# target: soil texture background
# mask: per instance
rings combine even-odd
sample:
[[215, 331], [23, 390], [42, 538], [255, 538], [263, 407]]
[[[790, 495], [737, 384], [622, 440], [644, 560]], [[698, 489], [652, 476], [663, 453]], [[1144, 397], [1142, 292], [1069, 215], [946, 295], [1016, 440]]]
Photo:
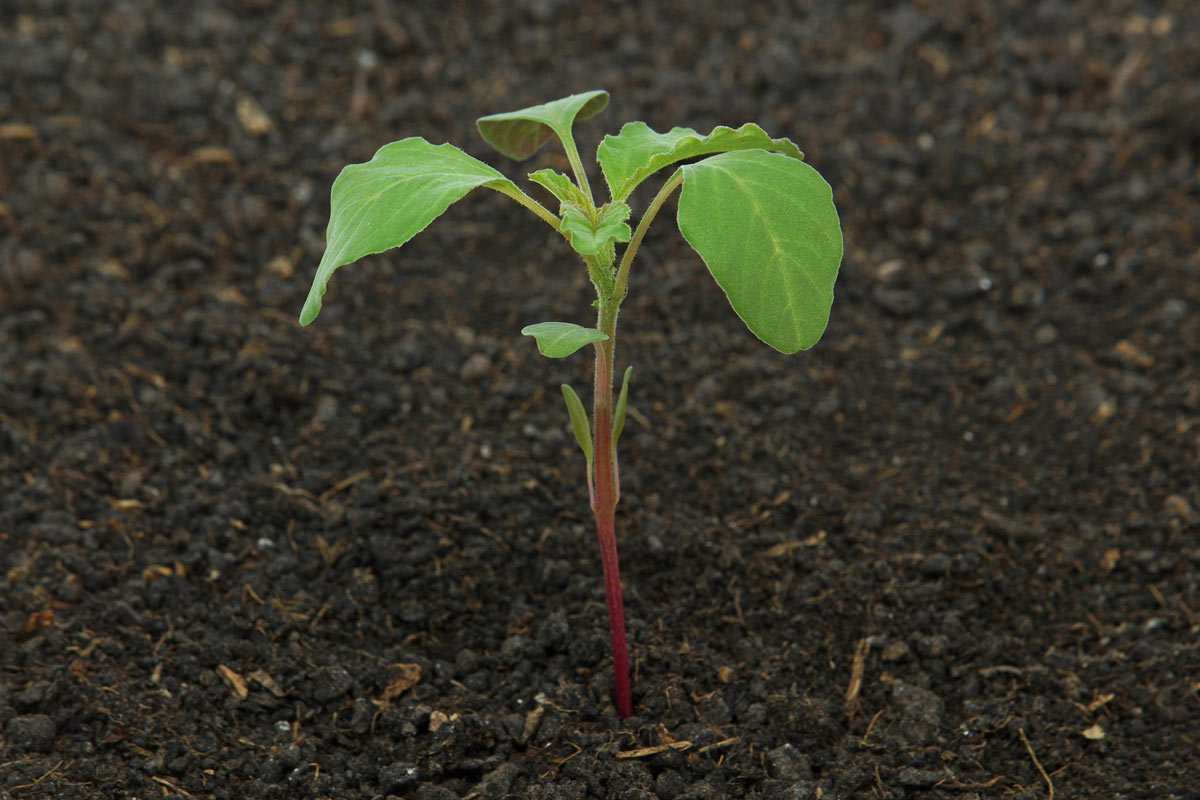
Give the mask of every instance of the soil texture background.
[[[596, 8], [570, 2], [0, 1], [0, 798], [491, 798], [665, 800], [1200, 798], [1200, 18], [1192, 1], [645, 2]], [[603, 589], [583, 474], [557, 384], [588, 388], [591, 359], [542, 360], [520, 327], [551, 318], [591, 324], [585, 270], [535, 216], [493, 192], [474, 192], [405, 247], [340, 270], [313, 327], [295, 322], [323, 247], [330, 184], [342, 167], [405, 135], [455, 143], [515, 178], [566, 161], [554, 147], [519, 165], [487, 151], [473, 120], [597, 87], [613, 94], [607, 111], [576, 126], [583, 155], [628, 119], [701, 130], [751, 121], [797, 142], [833, 187], [847, 242], [830, 328], [812, 351], [787, 358], [754, 340], [675, 228], [672, 200], [643, 244], [622, 316], [617, 369], [634, 364], [618, 516], [637, 715], [619, 722], [613, 708]], [[638, 214], [655, 186], [632, 197]]]

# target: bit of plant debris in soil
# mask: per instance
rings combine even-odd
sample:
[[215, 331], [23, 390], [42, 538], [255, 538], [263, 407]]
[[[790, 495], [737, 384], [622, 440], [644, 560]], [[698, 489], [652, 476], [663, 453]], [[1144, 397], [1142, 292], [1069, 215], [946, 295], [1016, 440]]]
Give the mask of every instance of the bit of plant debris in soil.
[[[0, 798], [31, 798], [939, 798], [1195, 798], [1200, 781], [1200, 235], [1195, 212], [1200, 194], [1200, 21], [1190, 2], [860, 3], [640, 3], [591, 12], [563, 3], [129, 3], [9, 3], [0, 22]], [[620, 532], [638, 714], [619, 724], [612, 708], [603, 591], [578, 458], [556, 390], [562, 380], [586, 381], [587, 359], [545, 362], [518, 330], [537, 318], [587, 320], [588, 283], [561, 242], [545, 250], [540, 221], [481, 192], [404, 248], [347, 270], [318, 326], [301, 330], [295, 320], [322, 246], [330, 183], [340, 167], [403, 135], [458, 142], [491, 160], [471, 126], [477, 116], [601, 86], [613, 91], [612, 109], [578, 128], [585, 149], [627, 117], [704, 129], [748, 119], [796, 140], [835, 188], [848, 248], [827, 339], [807, 354], [783, 358], [751, 339], [672, 225], [651, 232], [634, 279], [618, 361], [640, 370], [623, 448]], [[495, 160], [510, 176], [566, 162], [550, 152], [526, 166]]]

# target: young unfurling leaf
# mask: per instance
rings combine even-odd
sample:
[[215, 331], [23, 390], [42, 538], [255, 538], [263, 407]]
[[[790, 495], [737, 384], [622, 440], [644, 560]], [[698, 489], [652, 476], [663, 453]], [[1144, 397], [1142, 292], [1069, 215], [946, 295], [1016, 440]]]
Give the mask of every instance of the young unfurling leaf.
[[591, 213], [573, 206], [564, 205], [562, 212], [563, 220], [562, 231], [569, 239], [573, 249], [581, 255], [594, 255], [602, 252], [615, 242], [626, 242], [630, 241], [631, 231], [626, 222], [630, 214], [630, 208], [622, 202], [603, 206]]

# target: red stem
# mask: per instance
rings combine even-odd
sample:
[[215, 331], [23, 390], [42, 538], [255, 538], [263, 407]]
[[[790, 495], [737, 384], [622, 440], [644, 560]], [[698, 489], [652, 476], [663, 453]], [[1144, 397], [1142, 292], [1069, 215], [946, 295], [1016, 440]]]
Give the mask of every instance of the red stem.
[[616, 484], [615, 479], [616, 466], [614, 448], [612, 442], [612, 338], [596, 344], [596, 366], [594, 390], [594, 464], [593, 508], [601, 557], [610, 628], [611, 647], [613, 658], [615, 699], [619, 717], [625, 719], [632, 715], [632, 700], [628, 666], [626, 636], [615, 529]]

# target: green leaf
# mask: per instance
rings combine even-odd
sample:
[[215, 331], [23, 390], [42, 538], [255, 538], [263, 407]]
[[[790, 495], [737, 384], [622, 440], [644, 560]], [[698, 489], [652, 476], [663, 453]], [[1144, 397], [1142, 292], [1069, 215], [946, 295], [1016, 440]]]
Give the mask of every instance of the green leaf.
[[523, 327], [521, 333], [535, 338], [539, 352], [546, 357], [561, 358], [570, 355], [588, 344], [608, 339], [607, 335], [597, 329], [583, 327], [572, 323], [560, 322], [543, 322]]
[[325, 250], [300, 316], [300, 323], [307, 326], [318, 314], [328, 281], [336, 269], [365, 256], [403, 245], [445, 211], [448, 206], [479, 186], [520, 192], [514, 184], [498, 171], [449, 144], [434, 145], [418, 136], [384, 145], [368, 162], [346, 166], [334, 181], [331, 191], [331, 209]]
[[562, 204], [568, 204], [584, 208], [588, 205], [585, 195], [568, 176], [551, 169], [543, 169], [528, 174], [529, 179], [544, 187]]
[[516, 160], [522, 160], [532, 155], [553, 135], [557, 135], [565, 143], [570, 138], [573, 122], [577, 119], [586, 119], [604, 109], [610, 97], [606, 91], [598, 90], [568, 96], [561, 99], [511, 112], [500, 113], [483, 117], [477, 120], [477, 126], [483, 138], [503, 155]]
[[617, 135], [606, 135], [597, 149], [597, 158], [614, 201], [623, 201], [642, 180], [667, 165], [696, 156], [737, 150], [758, 149], [773, 151], [801, 160], [805, 157], [795, 144], [786, 138], [772, 139], [757, 125], [749, 122], [736, 129], [720, 125], [704, 137], [691, 128], [676, 127], [665, 133], [657, 133], [641, 121], [625, 124]]
[[562, 208], [562, 233], [567, 236], [573, 249], [582, 255], [594, 255], [615, 242], [629, 242], [632, 233], [626, 222], [630, 214], [630, 207], [623, 203], [607, 204], [596, 211], [594, 222], [587, 212], [573, 205], [564, 204]]
[[586, 413], [582, 403], [573, 389], [568, 384], [562, 384], [561, 388], [568, 411], [575, 438], [585, 456], [590, 476], [593, 460], [592, 440]]
[[683, 167], [684, 177], [676, 215], [681, 233], [702, 258], [736, 312], [755, 336], [786, 354], [811, 347], [819, 339], [827, 323], [833, 298], [833, 288], [842, 256], [842, 235], [830, 187], [813, 168], [800, 160], [760, 150], [723, 153]]
[[629, 384], [633, 369], [633, 366], [628, 366], [625, 370], [620, 391], [614, 409], [614, 419], [612, 429], [612, 444], [615, 452], [616, 445], [624, 426], [627, 400]]

